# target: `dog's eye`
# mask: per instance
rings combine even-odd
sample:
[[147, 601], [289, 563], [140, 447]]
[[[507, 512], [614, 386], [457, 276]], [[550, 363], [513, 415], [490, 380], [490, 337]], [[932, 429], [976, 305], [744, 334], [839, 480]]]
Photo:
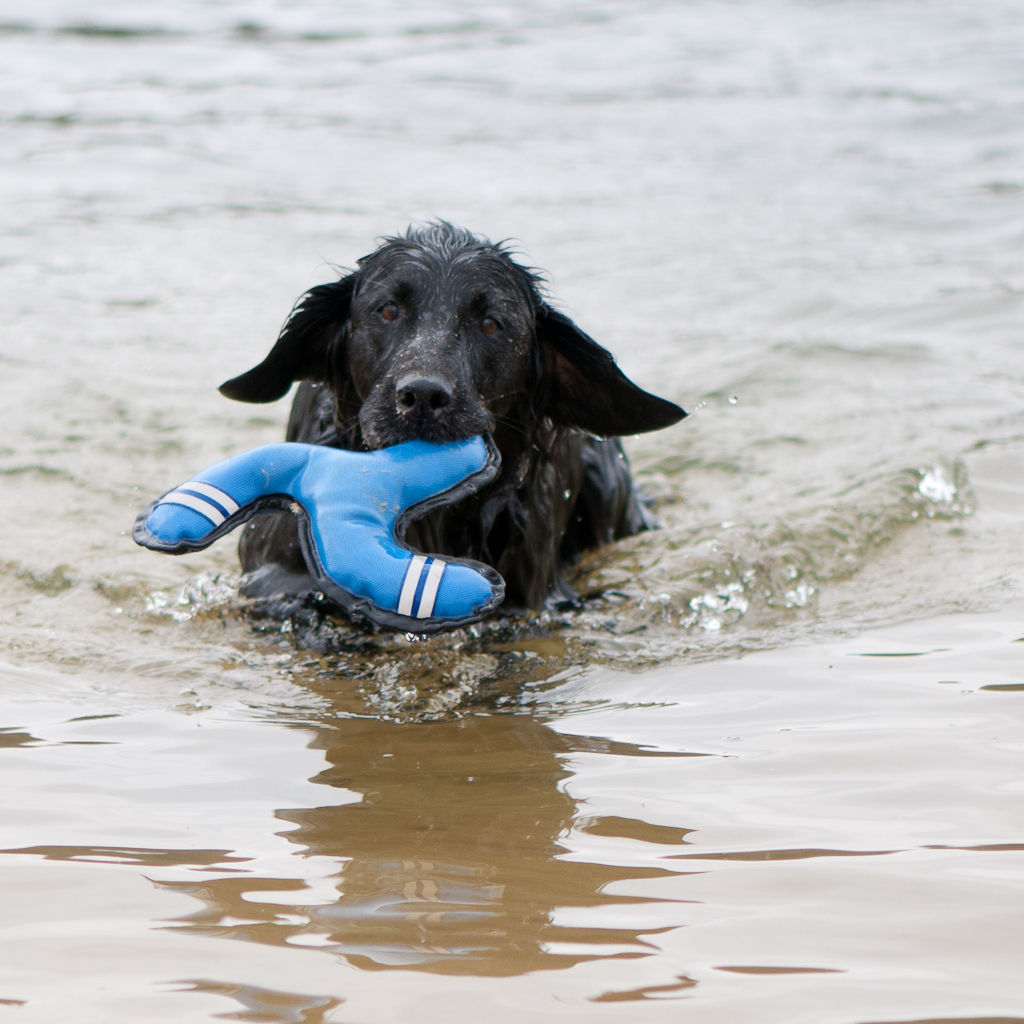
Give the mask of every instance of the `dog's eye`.
[[380, 315], [388, 322], [393, 322], [398, 319], [400, 312], [398, 305], [394, 301], [389, 301], [382, 306], [379, 311]]
[[499, 328], [499, 324], [493, 317], [484, 317], [480, 323], [479, 328], [482, 333], [489, 335], [495, 333]]

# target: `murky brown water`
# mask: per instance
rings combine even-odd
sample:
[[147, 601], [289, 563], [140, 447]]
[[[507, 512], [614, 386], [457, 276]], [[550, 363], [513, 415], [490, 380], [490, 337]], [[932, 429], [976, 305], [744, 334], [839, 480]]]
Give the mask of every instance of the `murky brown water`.
[[[29, 1022], [262, 1020], [275, 1022], [622, 1021], [768, 1022], [1023, 1021], [1024, 719], [1024, 433], [1020, 242], [1024, 228], [1024, 18], [1014, 3], [792, 2], [405, 4], [7, 1], [0, 28], [3, 210], [0, 488], [9, 518], [0, 541], [0, 755], [4, 781], [0, 836], [0, 1017]], [[200, 555], [168, 560], [134, 548], [127, 534], [138, 508], [215, 458], [281, 438], [287, 403], [257, 409], [226, 403], [213, 389], [264, 353], [295, 296], [412, 219], [437, 215], [521, 244], [565, 306], [645, 386], [698, 411], [679, 427], [629, 444], [665, 528], [595, 553], [576, 569], [583, 611], [500, 622], [425, 643], [357, 635], [340, 624], [253, 623], [235, 601], [233, 540]]]

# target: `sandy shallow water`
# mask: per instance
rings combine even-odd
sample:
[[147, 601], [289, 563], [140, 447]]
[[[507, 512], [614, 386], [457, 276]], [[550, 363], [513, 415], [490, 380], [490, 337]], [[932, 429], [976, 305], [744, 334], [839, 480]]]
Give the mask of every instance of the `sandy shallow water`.
[[[1024, 17], [1016, 3], [825, 1], [401, 3], [8, 0], [0, 23], [0, 309], [0, 487], [7, 519], [0, 538], [0, 1018], [26, 1022], [255, 1021], [337, 1024], [491, 1020], [762, 1022], [1024, 1021], [1019, 963], [1024, 934], [1024, 273]], [[234, 539], [180, 560], [138, 550], [128, 536], [135, 514], [154, 496], [222, 456], [281, 439], [288, 405], [240, 406], [220, 398], [215, 386], [261, 359], [295, 298], [412, 221], [435, 216], [517, 241], [526, 261], [548, 270], [553, 295], [641, 384], [695, 411], [675, 428], [626, 443], [664, 528], [593, 553], [573, 573], [585, 606], [418, 643], [249, 620], [237, 605]]]
[[[24, 727], [5, 733], [3, 996], [27, 1001], [12, 1020], [205, 1020], [212, 1011], [245, 1020], [416, 1021], [492, 1019], [773, 1021], [1009, 1018], [1022, 1008], [1018, 964], [1024, 929], [1017, 897], [1024, 852], [1020, 829], [1022, 731], [1019, 712], [1022, 607], [1005, 614], [951, 616], [864, 634], [850, 640], [629, 676], [599, 668], [548, 689], [533, 715], [472, 716], [428, 724], [322, 716], [305, 724], [259, 721], [230, 703], [192, 716], [174, 712], [152, 692], [123, 692], [26, 669], [2, 668], [3, 713]], [[627, 688], [634, 703], [625, 713], [618, 702]]]

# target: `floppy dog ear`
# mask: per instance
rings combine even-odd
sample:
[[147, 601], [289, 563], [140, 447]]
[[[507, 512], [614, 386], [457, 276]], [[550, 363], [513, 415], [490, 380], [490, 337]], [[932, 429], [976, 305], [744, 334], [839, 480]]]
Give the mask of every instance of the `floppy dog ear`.
[[646, 432], [670, 426], [688, 415], [677, 405], [641, 390], [619, 370], [611, 354], [582, 331], [563, 314], [542, 305], [536, 311], [536, 334], [545, 367], [546, 400], [544, 412], [557, 424], [578, 427], [600, 436], [620, 436]]
[[231, 399], [253, 403], [268, 403], [281, 398], [295, 380], [325, 381], [329, 378], [332, 344], [342, 326], [349, 316], [356, 275], [352, 274], [338, 282], [315, 287], [306, 292], [295, 305], [272, 350], [260, 364], [245, 373], [222, 384], [219, 389], [220, 393]]

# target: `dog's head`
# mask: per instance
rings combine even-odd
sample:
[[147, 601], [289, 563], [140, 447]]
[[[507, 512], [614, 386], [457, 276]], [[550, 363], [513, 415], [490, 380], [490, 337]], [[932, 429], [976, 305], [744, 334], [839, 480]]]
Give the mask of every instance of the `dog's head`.
[[283, 396], [296, 379], [329, 384], [342, 410], [357, 416], [364, 444], [374, 449], [413, 439], [448, 442], [495, 430], [502, 422], [549, 419], [556, 426], [577, 427], [597, 435], [614, 436], [650, 431], [675, 423], [686, 414], [677, 406], [640, 390], [619, 371], [609, 353], [541, 299], [537, 275], [516, 263], [501, 246], [442, 222], [386, 240], [374, 253], [360, 260], [356, 271], [338, 282], [313, 288], [298, 302], [271, 352], [260, 365], [220, 386], [226, 397], [247, 402], [271, 402]]

